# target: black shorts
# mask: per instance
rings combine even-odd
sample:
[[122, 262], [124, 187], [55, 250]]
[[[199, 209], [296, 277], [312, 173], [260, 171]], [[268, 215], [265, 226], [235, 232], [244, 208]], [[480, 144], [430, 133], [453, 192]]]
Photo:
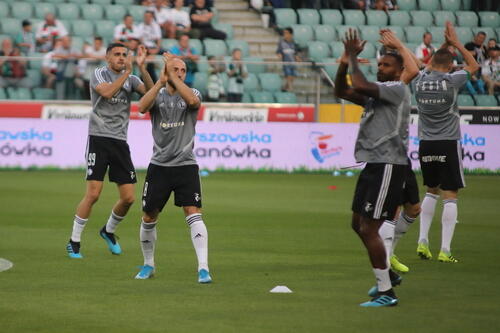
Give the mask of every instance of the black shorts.
[[424, 185], [432, 188], [439, 187], [443, 190], [456, 191], [461, 188], [465, 187], [465, 183], [462, 162], [462, 150], [460, 141], [456, 140], [447, 140], [431, 141], [421, 140], [419, 148], [419, 157], [424, 183]]
[[201, 186], [198, 165], [190, 165], [171, 167], [165, 167], [152, 164], [149, 164], [145, 182], [143, 189], [142, 202], [143, 212], [151, 212], [157, 209], [161, 212], [173, 191], [175, 195], [175, 205], [180, 207], [191, 206], [202, 207], [201, 194]]
[[368, 163], [360, 174], [356, 186], [355, 193], [352, 205], [352, 211], [368, 218], [377, 220], [382, 219], [392, 219], [395, 215], [397, 208], [401, 204], [401, 200], [407, 165], [400, 165], [380, 163]]
[[401, 204], [410, 203], [408, 204], [414, 205], [420, 202], [419, 195], [419, 190], [415, 174], [412, 169], [410, 160], [408, 165], [405, 171], [405, 182], [403, 188], [402, 199]]
[[90, 135], [88, 139], [86, 154], [87, 168], [87, 173], [86, 180], [92, 180], [103, 181], [109, 165], [109, 181], [121, 184], [133, 184], [137, 182], [135, 169], [131, 159], [129, 147], [126, 141], [110, 138]]

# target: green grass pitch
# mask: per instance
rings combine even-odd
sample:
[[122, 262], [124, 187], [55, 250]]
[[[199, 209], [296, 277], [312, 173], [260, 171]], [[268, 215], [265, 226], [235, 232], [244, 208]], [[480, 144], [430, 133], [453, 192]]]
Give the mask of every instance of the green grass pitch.
[[[498, 332], [500, 325], [500, 277], [500, 196], [498, 176], [466, 176], [468, 186], [459, 196], [459, 219], [453, 244], [454, 255], [462, 261], [455, 265], [417, 259], [415, 251], [419, 224], [415, 223], [400, 243], [397, 254], [412, 269], [396, 290], [401, 302], [396, 308], [362, 309], [358, 304], [369, 299], [366, 293], [374, 281], [365, 251], [360, 241], [350, 228], [350, 206], [356, 177], [338, 177], [322, 174], [216, 173], [203, 178], [204, 217], [209, 231], [209, 261], [214, 284], [198, 285], [196, 278], [196, 258], [181, 210], [169, 203], [159, 220], [156, 256], [157, 273], [154, 279], [142, 281], [132, 279], [143, 262], [138, 237], [140, 217], [140, 193], [145, 173], [139, 173], [136, 202], [117, 232], [124, 252], [119, 256], [111, 256], [98, 234], [118, 196], [114, 184], [106, 183], [100, 201], [96, 204], [82, 239], [83, 260], [69, 260], [64, 249], [71, 231], [73, 214], [85, 188], [84, 171], [0, 171], [0, 256], [14, 262], [14, 268], [0, 273], [0, 332], [273, 332]], [[439, 249], [441, 204], [439, 205], [431, 232], [431, 249], [436, 258]], [[291, 294], [272, 294], [268, 291], [276, 285], [286, 285], [295, 292]]]

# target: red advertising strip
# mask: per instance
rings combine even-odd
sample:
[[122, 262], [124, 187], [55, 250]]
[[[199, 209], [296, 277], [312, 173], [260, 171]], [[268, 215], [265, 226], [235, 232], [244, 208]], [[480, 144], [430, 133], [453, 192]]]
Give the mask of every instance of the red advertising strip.
[[40, 103], [12, 103], [6, 102], [8, 103], [0, 103], [0, 117], [15, 118], [41, 118], [42, 110], [44, 104]]
[[288, 107], [278, 108], [270, 107], [268, 115], [268, 122], [314, 122], [314, 107]]

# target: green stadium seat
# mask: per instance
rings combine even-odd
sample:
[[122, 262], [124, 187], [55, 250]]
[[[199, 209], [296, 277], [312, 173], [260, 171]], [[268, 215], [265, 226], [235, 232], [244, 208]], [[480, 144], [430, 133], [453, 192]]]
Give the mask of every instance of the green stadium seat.
[[[487, 35], [486, 40], [487, 40], [491, 38], [495, 38], [496, 33], [495, 32], [493, 28], [489, 27], [474, 27], [471, 29], [474, 36], [475, 35], [481, 31], [486, 33]], [[498, 40], [497, 41], [498, 43]]]
[[320, 41], [312, 41], [307, 44], [309, 57], [312, 61], [314, 61], [318, 62], [325, 58], [329, 57], [330, 53], [330, 48], [329, 50], [328, 44], [325, 43]]
[[423, 35], [426, 31], [427, 30], [423, 27], [419, 26], [409, 26], [404, 28], [406, 36], [407, 41], [413, 43], [421, 43], [423, 39]]
[[475, 103], [473, 98], [472, 97], [472, 96], [465, 94], [459, 94], [457, 98], [457, 102], [458, 106], [475, 106]]
[[481, 26], [486, 27], [493, 27], [495, 28], [500, 26], [500, 15], [499, 13], [490, 11], [491, 12], [485, 11], [483, 12], [479, 12], [480, 22], [481, 22]]
[[17, 87], [17, 93], [18, 99], [23, 100], [29, 100], [33, 99], [31, 90], [28, 88], [19, 87], [18, 89]]
[[321, 61], [324, 63], [330, 63], [328, 64], [323, 66], [325, 70], [332, 80], [335, 80], [335, 78], [339, 65], [336, 58], [325, 58]]
[[367, 25], [384, 26], [388, 24], [388, 18], [387, 14], [383, 11], [379, 10], [369, 10], [365, 12], [367, 21], [366, 23]]
[[93, 0], [90, 2], [94, 4], [105, 5], [110, 5], [112, 2], [112, 0]]
[[97, 4], [82, 4], [80, 6], [83, 19], [88, 20], [101, 20], [103, 17], [103, 8], [101, 5]]
[[21, 29], [22, 28], [21, 21], [20, 19], [14, 18], [3, 18], [0, 22], [1, 30], [3, 34], [7, 34], [8, 35], [12, 38], [16, 36]]
[[370, 64], [360, 63], [359, 62], [359, 67], [361, 71], [362, 71], [365, 76], [371, 75], [371, 68]]
[[248, 43], [244, 40], [226, 40], [226, 42], [228, 49], [228, 53], [231, 55], [234, 49], [240, 49], [243, 57], [247, 57], [250, 56], [250, 51]]
[[220, 30], [226, 33], [227, 36], [226, 39], [233, 39], [234, 35], [233, 28], [231, 24], [227, 23], [214, 23], [213, 26], [215, 29]]
[[125, 6], [129, 6], [134, 4], [135, 1], [133, 0], [115, 0], [114, 3], [117, 4]]
[[213, 24], [219, 23], [219, 15], [220, 17], [218, 9], [215, 7], [211, 7], [211, 12], [212, 10], [213, 16], [211, 22]]
[[257, 76], [253, 73], [249, 73], [247, 77], [245, 78], [243, 83], [244, 87], [244, 91], [245, 91], [249, 92], [258, 90], [259, 84]]
[[417, 104], [415, 94], [411, 94], [411, 106], [417, 106]]
[[177, 45], [178, 45], [178, 43], [176, 39], [165, 39], [165, 38], [161, 40], [160, 45], [163, 50], [169, 50], [173, 47]]
[[203, 46], [202, 42], [198, 39], [190, 39], [189, 41], [189, 45], [196, 50], [199, 55], [205, 54], [204, 53]]
[[11, 36], [3, 34], [0, 34], [0, 46], [1, 44], [4, 39], [11, 38]]
[[[371, 42], [367, 42], [364, 47], [363, 51], [359, 54], [359, 57], [364, 58], [375, 58], [376, 56], [376, 50], [375, 46]], [[369, 66], [364, 66], [367, 67]]]
[[315, 9], [298, 9], [297, 12], [298, 16], [298, 20], [300, 24], [312, 25], [316, 25], [320, 23], [320, 16], [319, 12]]
[[195, 72], [194, 75], [193, 87], [200, 91], [202, 95], [206, 95], [207, 89], [208, 78], [208, 74], [205, 72]]
[[440, 9], [440, 5], [439, 1], [433, 0], [419, 0], [419, 8], [420, 10], [432, 12]]
[[248, 93], [244, 92], [242, 98], [241, 103], [252, 103], [251, 95]]
[[[106, 14], [106, 18], [109, 20], [113, 20], [116, 22], [122, 22], [124, 17], [127, 12], [125, 8], [121, 5], [109, 5], [104, 7], [104, 11]], [[130, 8], [129, 6], [130, 13], [133, 17], [135, 21], [140, 22], [142, 22], [145, 9], [145, 7], [141, 6], [131, 6]], [[137, 13], [133, 12], [133, 8], [135, 8], [136, 7], [141, 7], [140, 11], [138, 12]], [[140, 12], [140, 16], [136, 18], [136, 15]]]
[[408, 11], [415, 10], [417, 9], [417, 5], [416, 0], [398, 0], [397, 2], [400, 10], [404, 10]]
[[15, 2], [11, 4], [11, 14], [13, 18], [21, 19], [21, 20], [25, 19], [29, 19], [32, 18], [33, 14], [32, 4], [23, 2]]
[[228, 54], [227, 49], [225, 42], [221, 40], [205, 39], [203, 42], [205, 51], [205, 55], [210, 56], [210, 55], [219, 56], [223, 56]]
[[474, 27], [478, 26], [478, 17], [475, 12], [469, 11], [459, 11], [455, 13], [457, 20], [458, 26], [466, 27]]
[[328, 43], [333, 42], [331, 41], [336, 40], [336, 32], [335, 30], [332, 26], [324, 24], [322, 25], [318, 25], [314, 26], [314, 30], [315, 40], [322, 41]]
[[370, 68], [370, 72], [371, 74], [375, 74], [376, 76], [378, 69], [378, 64], [375, 60], [374, 62], [371, 62], [369, 66]]
[[331, 43], [330, 42], [330, 46], [332, 57], [337, 58], [339, 58], [344, 52], [344, 46], [343, 42], [339, 41], [335, 41]]
[[497, 37], [497, 41], [499, 41], [500, 39], [500, 28], [496, 28], [495, 30]]
[[297, 104], [297, 98], [295, 94], [291, 92], [277, 92], [273, 94], [277, 103], [286, 104]]
[[372, 82], [376, 82], [377, 80], [377, 79], [376, 75], [371, 73], [367, 73], [366, 75], [365, 73], [365, 77], [367, 81]]
[[40, 69], [28, 69], [27, 72], [27, 76], [32, 84], [32, 86], [40, 86], [42, 82], [41, 72]]
[[255, 91], [250, 93], [252, 100], [255, 103], [275, 103], [274, 98], [272, 93], [267, 91]]
[[455, 25], [456, 21], [456, 18], [454, 14], [450, 11], [435, 11], [434, 13], [433, 11], [434, 21], [436, 26], [445, 26], [446, 21], [450, 21], [451, 22]]
[[1, 18], [5, 17], [9, 17], [9, 15], [10, 13], [8, 4], [4, 2], [0, 2], [0, 16]]
[[415, 53], [416, 49], [421, 43], [422, 41], [420, 43], [416, 43], [410, 42], [405, 43], [406, 46], [414, 53]]
[[410, 26], [411, 22], [411, 18], [409, 13], [406, 11], [398, 10], [394, 10], [396, 11], [389, 11], [389, 15], [390, 25], [394, 26], [398, 26], [405, 27]]
[[109, 42], [113, 40], [114, 36], [114, 32], [115, 22], [110, 20], [100, 20], [95, 22], [95, 34], [98, 36], [102, 37], [104, 40]]
[[54, 4], [50, 3], [38, 3], [35, 7], [35, 17], [40, 19], [44, 19], [46, 14], [49, 13], [56, 14], [56, 7]]
[[[223, 72], [222, 74], [221, 72], [221, 77], [223, 84], [224, 89], [227, 91], [229, 80], [229, 76], [228, 78], [227, 72]], [[232, 57], [227, 57], [228, 59], [225, 59], [226, 63], [226, 67], [228, 63], [230, 63], [231, 60], [230, 59]]]
[[55, 99], [55, 93], [53, 89], [43, 88], [34, 88], [33, 91], [33, 95], [35, 100], [51, 100]]
[[392, 31], [401, 41], [405, 42], [406, 40], [405, 34], [403, 28], [399, 26], [384, 26], [380, 28], [383, 29], [388, 29]]
[[380, 29], [379, 26], [369, 25], [365, 26], [360, 26], [359, 29], [361, 34], [361, 38], [364, 40], [374, 43], [379, 42], [377, 41], [381, 38], [379, 33]]
[[[63, 3], [66, 1], [64, 0], [46, 0], [43, 2], [46, 2], [53, 3], [58, 5]], [[41, 2], [38, 0], [39, 1], [35, 0], [33, 1], [34, 0], [30, 0], [30, 1], [37, 2]], [[72, 2], [69, 0], [68, 0], [68, 2]]]
[[[129, 14], [133, 17], [135, 22], [142, 22], [143, 20], [144, 13], [147, 8], [147, 7], [142, 6], [138, 5], [133, 5], [128, 7], [128, 14]], [[123, 19], [123, 15], [120, 19], [121, 22]], [[118, 21], [118, 19], [115, 19], [115, 21]]]
[[494, 95], [476, 95], [474, 96], [476, 103], [477, 106], [490, 107], [494, 107], [498, 106], [498, 102]]
[[314, 40], [314, 35], [312, 27], [309, 25], [301, 24], [299, 25], [292, 25], [291, 27], [293, 28], [294, 34], [294, 41], [302, 48], [306, 47], [308, 42]]
[[207, 57], [205, 56], [200, 56], [198, 61], [197, 64], [197, 71], [202, 72], [208, 72], [209, 68], [209, 63], [208, 65]]
[[276, 23], [278, 27], [278, 28], [282, 29], [288, 27], [292, 25], [297, 24], [297, 16], [294, 10], [293, 9], [285, 8], [281, 8], [279, 9], [274, 9], [274, 13], [276, 18]]
[[345, 34], [348, 32], [349, 28], [353, 29], [358, 31], [359, 34], [359, 30], [356, 26], [350, 25], [342, 25], [336, 27], [337, 32], [337, 36], [339, 40], [341, 40], [345, 38]]
[[57, 5], [57, 14], [60, 19], [71, 20], [79, 19], [80, 17], [80, 8], [78, 5], [71, 3], [62, 3]]
[[442, 10], [455, 11], [459, 11], [461, 8], [461, 0], [441, 0], [441, 6]]
[[71, 22], [72, 27], [73, 35], [83, 37], [92, 37], [94, 34], [94, 27], [92, 22], [91, 21], [81, 20], [75, 20]]
[[40, 70], [42, 66], [42, 59], [44, 55], [44, 53], [35, 53], [30, 56], [32, 57], [36, 57], [40, 59], [36, 59], [30, 60], [28, 62], [29, 66], [27, 66], [31, 69]]
[[[85, 43], [84, 37], [78, 36], [73, 36], [75, 35], [71, 36], [72, 40], [72, 46], [76, 49], [81, 50], [83, 49], [84, 41]], [[91, 37], [86, 37], [88, 38], [87, 43], [92, 43], [92, 41]]]
[[14, 100], [18, 100], [20, 99], [18, 94], [18, 90], [14, 87], [7, 87], [6, 90], [7, 94], [9, 98], [9, 99]]
[[432, 35], [432, 38], [433, 44], [438, 44], [438, 45], [442, 44], [445, 40], [444, 34], [445, 28], [443, 27], [429, 27], [428, 30]]
[[[257, 74], [261, 73], [265, 73], [267, 69], [265, 64], [253, 63], [247, 63], [246, 66], [249, 73], [253, 73]], [[247, 57], [243, 59], [246, 61], [253, 62], [263, 62], [263, 58], [259, 57]]]
[[474, 36], [472, 32], [471, 28], [467, 27], [457, 27], [455, 28], [457, 35], [457, 36], [462, 43], [463, 44], [470, 42], [473, 38]]
[[7, 95], [4, 89], [5, 88], [0, 88], [0, 100], [4, 100], [8, 99]]
[[262, 74], [258, 74], [260, 85], [264, 91], [268, 91], [272, 92], [277, 91], [281, 91], [282, 86], [282, 82], [281, 78], [278, 74], [274, 73], [260, 73]]
[[343, 23], [343, 17], [340, 11], [335, 9], [320, 9], [319, 12], [321, 16], [321, 23], [324, 25], [328, 25], [333, 26], [342, 25]]
[[428, 27], [433, 26], [433, 18], [431, 13], [427, 11], [411, 11], [410, 14], [412, 18], [412, 21], [413, 25], [418, 26], [416, 25], [421, 26]]
[[343, 11], [344, 19], [344, 24], [347, 25], [355, 25], [353, 26], [365, 25], [365, 16], [362, 10], [345, 10]]

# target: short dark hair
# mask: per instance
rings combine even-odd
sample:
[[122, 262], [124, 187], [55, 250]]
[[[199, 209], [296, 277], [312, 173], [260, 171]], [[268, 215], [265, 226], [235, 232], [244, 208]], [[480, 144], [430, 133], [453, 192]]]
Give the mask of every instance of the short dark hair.
[[482, 31], [478, 31], [480, 32], [477, 32], [476, 37], [478, 35], [482, 35], [487, 36], [486, 32]]
[[404, 62], [403, 58], [399, 53], [393, 52], [388, 52], [384, 55], [386, 56], [390, 56], [394, 58], [398, 64], [402, 67]]
[[453, 63], [453, 56], [451, 52], [447, 49], [438, 49], [434, 54], [432, 58], [432, 65], [443, 66], [447, 66]]
[[106, 55], [107, 54], [113, 49], [117, 47], [122, 47], [128, 49], [124, 44], [120, 43], [112, 43], [107, 47], [106, 51]]
[[230, 52], [233, 54], [237, 51], [241, 52], [243, 51], [239, 48], [235, 48]]
[[28, 26], [32, 25], [30, 24], [32, 23], [28, 20], [26, 19], [22, 21], [22, 25], [23, 27]]
[[151, 10], [147, 10], [143, 13], [147, 14], [146, 13], [152, 14], [154, 18], [155, 15], [155, 12]]
[[130, 14], [125, 14], [123, 17], [123, 19], [126, 19], [128, 17], [134, 17]]
[[288, 27], [284, 28], [284, 31], [288, 31], [289, 33], [293, 35], [294, 32], [292, 27]]
[[96, 36], [95, 35], [94, 40], [98, 40], [103, 41], [103, 38], [100, 36]]
[[423, 33], [423, 37], [424, 39], [426, 35], [431, 35], [432, 37], [432, 33], [430, 32], [425, 32]]

